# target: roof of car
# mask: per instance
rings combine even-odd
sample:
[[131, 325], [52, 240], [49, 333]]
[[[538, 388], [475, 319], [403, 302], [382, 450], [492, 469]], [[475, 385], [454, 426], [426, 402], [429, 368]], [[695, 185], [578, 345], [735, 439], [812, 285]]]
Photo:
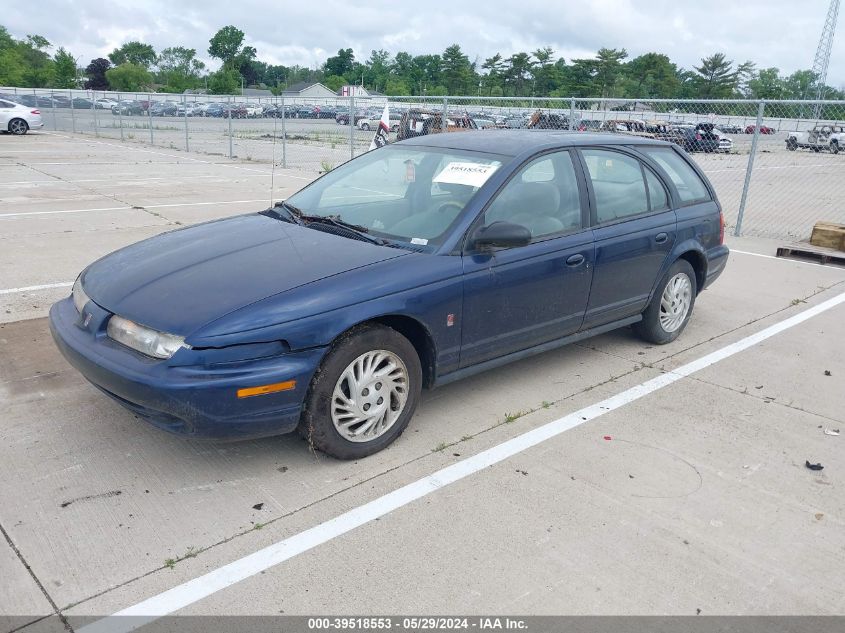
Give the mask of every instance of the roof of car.
[[532, 129], [519, 130], [473, 131], [433, 134], [410, 138], [399, 142], [401, 144], [467, 150], [514, 156], [527, 152], [557, 147], [565, 147], [581, 145], [672, 145], [668, 142], [624, 134], [604, 134], [577, 132], [564, 130]]

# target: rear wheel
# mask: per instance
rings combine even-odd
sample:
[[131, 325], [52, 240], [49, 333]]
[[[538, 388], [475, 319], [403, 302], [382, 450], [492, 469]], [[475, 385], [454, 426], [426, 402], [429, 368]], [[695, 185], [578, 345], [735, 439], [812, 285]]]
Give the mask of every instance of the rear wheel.
[[362, 123], [360, 127], [361, 127], [361, 129], [365, 131], [369, 131], [370, 127], [368, 123]]
[[674, 263], [658, 285], [651, 302], [643, 313], [643, 320], [633, 325], [636, 333], [645, 340], [657, 344], [665, 344], [675, 340], [685, 328], [691, 316], [697, 292], [697, 285], [695, 272], [689, 262], [680, 258]]
[[838, 141], [834, 140], [830, 142], [830, 152], [833, 154], [838, 154], [840, 150], [838, 143]]
[[29, 129], [29, 127], [26, 121], [19, 118], [15, 118], [10, 121], [8, 125], [8, 131], [15, 135], [22, 135], [26, 134]]
[[793, 137], [791, 137], [787, 139], [786, 147], [788, 151], [794, 151], [797, 149], [798, 145], [797, 141], [798, 140]]
[[319, 368], [310, 386], [298, 431], [315, 448], [338, 459], [355, 459], [365, 457], [381, 450], [398, 438], [407, 426], [418, 404], [422, 381], [421, 363], [415, 349], [406, 338], [391, 328], [378, 325], [366, 325], [349, 332], [336, 341]]

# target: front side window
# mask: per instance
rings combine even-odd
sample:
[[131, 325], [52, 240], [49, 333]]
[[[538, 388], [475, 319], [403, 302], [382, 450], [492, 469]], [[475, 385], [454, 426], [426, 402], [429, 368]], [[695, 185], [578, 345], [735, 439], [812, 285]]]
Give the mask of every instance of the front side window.
[[599, 224], [611, 222], [650, 211], [648, 193], [641, 164], [636, 158], [617, 152], [601, 149], [586, 149], [582, 151], [591, 181], [596, 205], [596, 219]]
[[668, 175], [674, 184], [682, 202], [691, 203], [709, 200], [710, 196], [707, 187], [692, 167], [679, 155], [672, 148], [643, 146], [639, 149], [658, 163]]
[[572, 157], [568, 150], [544, 155], [529, 162], [514, 175], [487, 208], [483, 220], [485, 226], [497, 221], [506, 221], [524, 226], [530, 230], [533, 239], [541, 238], [572, 231], [582, 228], [580, 196]]

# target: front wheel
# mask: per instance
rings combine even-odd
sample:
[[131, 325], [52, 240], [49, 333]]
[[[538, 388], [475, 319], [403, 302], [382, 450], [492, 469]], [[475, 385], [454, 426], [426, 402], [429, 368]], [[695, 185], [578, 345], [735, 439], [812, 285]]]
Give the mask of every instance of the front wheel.
[[311, 383], [298, 429], [300, 433], [314, 448], [339, 459], [358, 459], [380, 451], [398, 438], [407, 426], [419, 402], [422, 380], [421, 364], [415, 348], [406, 338], [393, 329], [379, 325], [366, 325], [355, 329], [339, 338], [322, 362]]
[[362, 123], [360, 126], [360, 128], [364, 131], [369, 131], [370, 127], [368, 123]]
[[790, 151], [794, 151], [796, 150], [798, 146], [797, 139], [790, 137], [787, 141], [786, 145], [786, 149]]
[[840, 150], [838, 143], [839, 142], [835, 140], [830, 142], [830, 152], [833, 154], [838, 154]]
[[692, 314], [697, 292], [697, 284], [695, 272], [689, 262], [680, 258], [670, 268], [659, 284], [651, 301], [643, 314], [643, 320], [633, 325], [635, 332], [646, 341], [657, 344], [664, 344], [674, 341], [685, 328]]

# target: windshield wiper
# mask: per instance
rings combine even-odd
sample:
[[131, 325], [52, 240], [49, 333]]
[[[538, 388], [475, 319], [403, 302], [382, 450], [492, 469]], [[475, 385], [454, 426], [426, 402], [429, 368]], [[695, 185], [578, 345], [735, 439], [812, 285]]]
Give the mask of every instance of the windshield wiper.
[[295, 224], [303, 225], [303, 215], [300, 209], [284, 201], [276, 203], [271, 209], [267, 210], [280, 219]]
[[299, 218], [307, 224], [315, 223], [335, 226], [352, 231], [365, 241], [379, 245], [384, 245], [388, 243], [387, 241], [369, 234], [369, 229], [363, 226], [350, 223], [342, 220], [336, 215], [321, 216], [307, 215], [301, 215]]

